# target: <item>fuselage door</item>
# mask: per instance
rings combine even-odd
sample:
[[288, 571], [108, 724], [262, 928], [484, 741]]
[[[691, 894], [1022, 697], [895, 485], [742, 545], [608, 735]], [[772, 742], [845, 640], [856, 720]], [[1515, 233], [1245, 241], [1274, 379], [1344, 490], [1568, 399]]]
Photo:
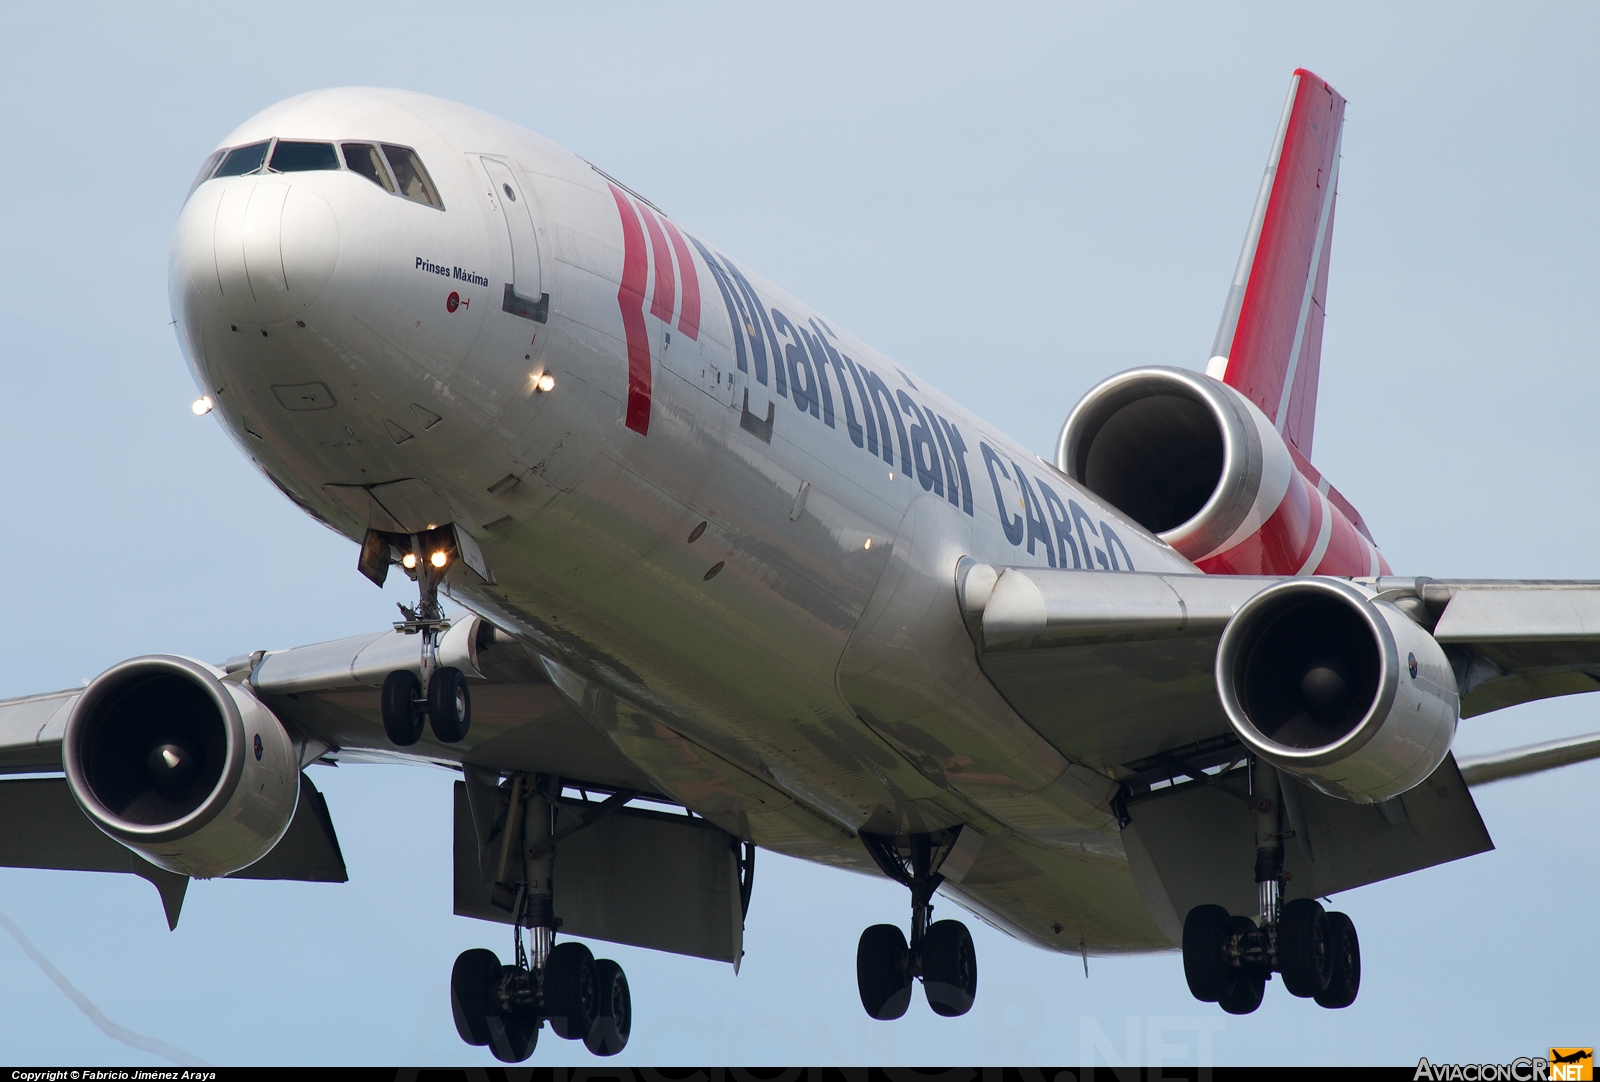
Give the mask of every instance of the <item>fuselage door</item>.
[[548, 304], [543, 299], [539, 250], [529, 196], [505, 161], [483, 155], [480, 159], [489, 183], [489, 205], [501, 218], [507, 231], [511, 250], [512, 280], [506, 284], [502, 306], [504, 311], [543, 323]]

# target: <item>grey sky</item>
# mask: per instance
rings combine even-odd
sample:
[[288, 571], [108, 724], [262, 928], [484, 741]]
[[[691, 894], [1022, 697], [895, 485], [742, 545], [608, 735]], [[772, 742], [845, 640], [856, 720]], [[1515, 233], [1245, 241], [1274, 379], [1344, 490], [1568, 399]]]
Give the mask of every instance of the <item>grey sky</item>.
[[[1592, 88], [1600, 36], [1593, 5], [858, 5], [388, 4], [12, 5], [0, 43], [0, 360], [6, 385], [0, 439], [0, 505], [10, 507], [8, 618], [0, 628], [0, 696], [72, 686], [121, 658], [154, 650], [220, 658], [383, 627], [402, 593], [376, 590], [355, 572], [355, 548], [298, 513], [189, 403], [195, 395], [168, 324], [165, 266], [169, 234], [193, 171], [219, 138], [252, 113], [296, 92], [332, 85], [384, 84], [450, 97], [523, 123], [580, 153], [1041, 453], [1078, 396], [1104, 375], [1142, 363], [1203, 365], [1291, 70], [1310, 66], [1349, 98], [1314, 461], [1362, 511], [1397, 572], [1456, 576], [1599, 577], [1595, 354], [1597, 122]], [[1386, 1062], [1502, 1060], [1596, 1037], [1598, 763], [1478, 791], [1497, 852], [1338, 898], [1360, 927], [1366, 972], [1358, 1004], [1324, 1012], [1272, 985], [1258, 1014], [1236, 1019], [1189, 999], [1176, 955], [1079, 962], [976, 927], [981, 975], [977, 1007], [963, 1020], [936, 1019], [920, 1001], [900, 1023], [868, 1023], [855, 996], [853, 945], [867, 923], [906, 920], [904, 891], [873, 880], [760, 855], [744, 970], [616, 948], [634, 988], [638, 1061], [1183, 1062]], [[356, 767], [318, 771], [353, 877], [347, 886], [198, 882], [171, 934], [150, 885], [130, 877], [0, 870], [0, 909], [111, 1021], [217, 1063], [488, 1062], [454, 1036], [444, 985], [460, 949], [510, 944], [502, 929], [450, 916], [449, 781], [444, 771]], [[139, 1054], [103, 1035], [9, 939], [0, 940], [0, 1059], [45, 1064], [125, 1063]], [[1596, 700], [1571, 698], [1464, 722], [1457, 747], [1477, 751], [1600, 727]], [[545, 1036], [534, 1063], [587, 1062], [583, 1047]]]

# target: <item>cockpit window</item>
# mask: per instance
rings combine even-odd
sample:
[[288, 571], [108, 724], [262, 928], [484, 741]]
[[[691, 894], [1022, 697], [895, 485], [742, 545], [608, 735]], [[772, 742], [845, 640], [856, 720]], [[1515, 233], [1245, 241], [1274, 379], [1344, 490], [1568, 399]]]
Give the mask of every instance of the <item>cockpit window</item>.
[[329, 143], [279, 140], [274, 148], [269, 168], [276, 172], [294, 172], [328, 170], [338, 170], [339, 164], [333, 145]]
[[214, 152], [203, 165], [190, 193], [207, 179], [240, 176], [266, 171], [277, 173], [348, 170], [365, 178], [390, 193], [442, 211], [444, 207], [434, 182], [414, 150], [399, 145], [355, 142], [338, 144], [300, 140], [276, 139]]
[[222, 158], [222, 165], [216, 166], [216, 176], [242, 176], [246, 173], [253, 173], [261, 168], [261, 164], [267, 157], [267, 142], [251, 142], [249, 147], [236, 147], [228, 152], [226, 158]]
[[226, 150], [217, 150], [208, 156], [198, 172], [189, 191], [191, 195], [198, 186], [211, 177], [216, 168], [226, 153]]
[[393, 182], [374, 144], [347, 143], [342, 145], [343, 154], [346, 165], [350, 170], [366, 178], [392, 194], [395, 190]]
[[220, 177], [239, 176], [255, 172], [260, 169], [265, 159], [269, 141], [258, 143], [236, 148], [227, 153], [214, 175]]
[[385, 156], [392, 169], [402, 195], [411, 200], [442, 210], [443, 206], [431, 179], [415, 152], [408, 148], [383, 143], [382, 148]]

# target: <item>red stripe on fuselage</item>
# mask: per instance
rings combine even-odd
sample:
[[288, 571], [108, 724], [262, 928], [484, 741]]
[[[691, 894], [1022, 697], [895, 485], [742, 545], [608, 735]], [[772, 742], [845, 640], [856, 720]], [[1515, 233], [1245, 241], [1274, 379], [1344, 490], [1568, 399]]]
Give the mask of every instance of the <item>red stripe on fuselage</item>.
[[1265, 575], [1294, 575], [1311, 553], [1321, 521], [1321, 503], [1313, 486], [1297, 473], [1292, 478], [1281, 502], [1260, 528], [1232, 548], [1198, 562], [1197, 566], [1210, 574]]
[[684, 239], [670, 219], [663, 217], [662, 222], [671, 240], [677, 259], [678, 267], [683, 286], [683, 297], [678, 324], [679, 330], [691, 340], [697, 340], [700, 320], [700, 296], [697, 271], [690, 251]]
[[1370, 573], [1371, 555], [1369, 547], [1349, 522], [1340, 515], [1335, 515], [1329, 545], [1323, 558], [1313, 573], [1320, 575], [1349, 576], [1364, 576]]
[[631, 202], [614, 186], [609, 186], [619, 211], [624, 240], [624, 260], [618, 299], [624, 330], [628, 360], [628, 381], [625, 414], [626, 427], [643, 435], [648, 433], [651, 408], [652, 378], [648, 333], [644, 317], [644, 294], [648, 268], [644, 234]]
[[1291, 480], [1282, 502], [1256, 532], [1224, 552], [1196, 561], [1199, 568], [1209, 574], [1296, 575], [1312, 556], [1326, 515], [1330, 520], [1329, 544], [1311, 574], [1351, 577], [1371, 575], [1375, 556], [1380, 574], [1389, 574], [1388, 565], [1332, 500], [1317, 491], [1315, 481], [1299, 472]]
[[[1334, 487], [1330, 485], [1325, 496], [1363, 537], [1376, 548], [1376, 544], [1359, 511]], [[1319, 472], [1294, 443], [1285, 443], [1297, 469], [1313, 486], [1318, 485], [1324, 480]]]
[[655, 274], [655, 281], [651, 305], [651, 315], [670, 325], [676, 301], [676, 282], [673, 267], [673, 259], [660, 225], [649, 207], [641, 204], [638, 209], [649, 235]]

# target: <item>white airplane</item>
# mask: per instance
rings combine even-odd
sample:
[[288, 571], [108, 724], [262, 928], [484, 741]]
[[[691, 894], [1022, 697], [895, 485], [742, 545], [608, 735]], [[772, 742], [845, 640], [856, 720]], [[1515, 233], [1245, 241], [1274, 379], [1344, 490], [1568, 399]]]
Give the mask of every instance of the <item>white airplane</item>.
[[[359, 546], [358, 570], [380, 585], [397, 564], [419, 589], [395, 626], [351, 639], [239, 655], [219, 665], [159, 653], [129, 659], [79, 689], [0, 703], [0, 771], [43, 776], [2, 782], [0, 865], [128, 872], [154, 882], [174, 927], [189, 877], [345, 880], [333, 824], [305, 769], [318, 762], [416, 761], [456, 770], [454, 912], [514, 927], [511, 964], [482, 948], [461, 955], [451, 978], [451, 1009], [461, 1037], [509, 1063], [528, 1059], [543, 1027], [607, 1056], [626, 1045], [633, 1013], [625, 974], [581, 941], [614, 941], [739, 964], [757, 847], [893, 878], [910, 890], [909, 926], [873, 925], [860, 936], [856, 980], [869, 1016], [899, 1018], [919, 981], [933, 1011], [965, 1014], [978, 989], [973, 940], [960, 920], [932, 920], [936, 893], [1018, 938], [1075, 956], [1180, 950], [1190, 991], [1234, 1014], [1255, 1010], [1273, 972], [1291, 994], [1337, 1009], [1357, 998], [1362, 963], [1354, 925], [1316, 899], [1492, 848], [1468, 787], [1600, 755], [1594, 736], [1457, 763], [1450, 750], [1459, 717], [1600, 687], [1600, 584], [1437, 580], [1393, 576], [1358, 513], [1310, 463], [1344, 99], [1313, 73], [1296, 71], [1206, 372], [1154, 366], [1117, 374], [1091, 390], [1069, 415], [1051, 462], [1032, 454], [586, 161], [518, 127], [463, 106], [401, 91], [343, 88], [301, 95], [247, 120], [206, 160], [183, 209], [172, 248], [169, 289], [179, 337], [208, 411], [286, 497]], [[447, 620], [441, 590], [466, 613]]]

